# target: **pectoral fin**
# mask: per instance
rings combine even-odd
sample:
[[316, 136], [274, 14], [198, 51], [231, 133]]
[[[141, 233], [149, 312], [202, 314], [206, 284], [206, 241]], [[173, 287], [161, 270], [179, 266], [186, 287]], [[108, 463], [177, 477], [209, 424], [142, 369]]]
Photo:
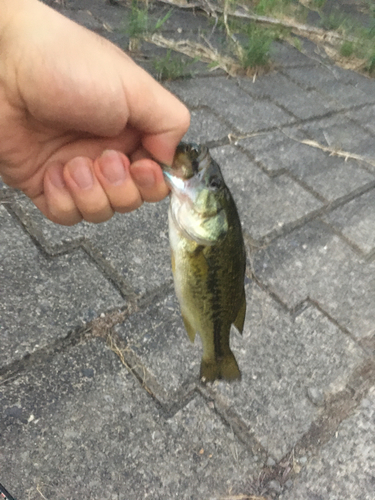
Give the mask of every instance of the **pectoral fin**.
[[182, 311], [181, 313], [185, 328], [188, 334], [189, 338], [192, 343], [194, 343], [196, 332]]
[[242, 295], [240, 308], [238, 312], [237, 316], [233, 324], [242, 335], [245, 318], [246, 312], [246, 299], [245, 292], [243, 289], [243, 295]]

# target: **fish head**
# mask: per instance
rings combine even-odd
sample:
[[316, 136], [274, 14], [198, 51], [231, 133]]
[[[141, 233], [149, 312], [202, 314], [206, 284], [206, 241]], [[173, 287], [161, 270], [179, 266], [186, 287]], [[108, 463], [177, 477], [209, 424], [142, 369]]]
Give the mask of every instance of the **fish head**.
[[225, 236], [228, 230], [228, 220], [226, 208], [230, 194], [217, 163], [211, 158], [207, 147], [194, 144], [181, 143], [177, 148], [172, 166], [162, 166], [165, 178], [172, 191], [171, 205], [170, 212], [177, 226], [185, 236], [203, 245], [212, 245]]

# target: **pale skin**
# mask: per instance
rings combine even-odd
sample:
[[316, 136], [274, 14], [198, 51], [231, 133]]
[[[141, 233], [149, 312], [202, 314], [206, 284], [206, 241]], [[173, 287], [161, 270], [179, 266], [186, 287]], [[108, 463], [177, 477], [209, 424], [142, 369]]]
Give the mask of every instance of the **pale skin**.
[[183, 104], [154, 80], [118, 48], [99, 36], [83, 28], [36, 0], [0, 0], [0, 175], [5, 183], [24, 192], [47, 218], [59, 224], [72, 225], [84, 220], [97, 223], [107, 220], [116, 212], [128, 212], [138, 208], [144, 201], [157, 202], [169, 193], [158, 162], [171, 163], [177, 145], [189, 127], [189, 112]]

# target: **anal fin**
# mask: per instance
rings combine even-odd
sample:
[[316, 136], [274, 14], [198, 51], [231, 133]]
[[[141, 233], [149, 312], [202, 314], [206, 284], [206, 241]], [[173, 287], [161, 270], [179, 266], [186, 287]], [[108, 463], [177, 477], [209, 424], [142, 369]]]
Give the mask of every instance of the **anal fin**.
[[186, 317], [182, 311], [181, 313], [184, 324], [186, 330], [189, 338], [192, 343], [194, 343], [196, 332], [189, 321]]
[[240, 308], [238, 312], [237, 316], [233, 324], [242, 335], [246, 312], [246, 299], [245, 292], [243, 289], [243, 293], [242, 295]]

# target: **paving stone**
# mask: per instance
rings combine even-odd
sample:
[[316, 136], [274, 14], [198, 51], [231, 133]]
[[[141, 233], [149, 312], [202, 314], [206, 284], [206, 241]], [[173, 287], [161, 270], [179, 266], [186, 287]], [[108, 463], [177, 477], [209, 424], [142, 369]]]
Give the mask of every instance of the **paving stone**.
[[333, 82], [340, 83], [340, 75], [335, 73], [336, 66], [322, 65], [316, 65], [316, 64], [309, 67], [300, 68], [283, 68], [282, 73], [286, 75], [301, 86], [309, 90], [314, 89], [321, 88], [322, 85]]
[[[279, 460], [289, 450], [308, 429], [319, 411], [316, 404], [310, 401], [308, 389], [312, 387], [323, 394], [341, 389], [343, 384], [354, 368], [363, 358], [362, 352], [349, 337], [345, 335], [316, 309], [309, 307], [295, 319], [254, 284], [246, 284], [248, 308], [243, 337], [232, 331], [231, 343], [242, 372], [242, 379], [240, 383], [217, 382], [211, 386], [210, 393], [216, 397], [221, 406], [233, 409], [270, 455]], [[116, 330], [128, 343], [129, 348], [135, 353], [139, 362], [138, 373], [146, 375], [146, 386], [151, 374], [163, 386], [164, 390], [151, 391], [164, 402], [176, 400], [178, 396], [191, 389], [193, 382], [198, 383], [201, 347], [199, 336], [192, 346], [184, 330], [176, 301], [171, 295], [139, 313], [133, 315]]]
[[282, 106], [295, 116], [301, 119], [310, 119], [337, 110], [337, 107], [331, 97], [325, 97], [313, 90], [307, 91], [303, 89], [284, 76], [279, 73], [272, 73], [258, 78], [254, 81], [250, 79], [242, 79], [239, 83], [240, 87], [249, 92], [252, 96], [260, 98], [268, 97], [274, 102]]
[[331, 64], [331, 69], [335, 75], [343, 83], [354, 86], [356, 88], [371, 96], [373, 94], [375, 82], [374, 79], [366, 75], [358, 73], [354, 71], [342, 68]]
[[179, 81], [171, 82], [167, 85], [169, 89], [183, 100], [188, 106], [195, 107], [202, 105], [207, 106], [219, 113], [224, 119], [242, 133], [245, 133], [277, 126], [295, 121], [286, 113], [280, 108], [271, 102], [255, 100], [248, 94], [239, 88], [235, 80], [224, 77], [211, 77], [209, 78], [196, 78], [193, 85], [187, 81]]
[[338, 102], [343, 107], [351, 107], [362, 104], [374, 102], [375, 98], [374, 93], [369, 93], [341, 81], [340, 75], [335, 73], [335, 67], [319, 66], [314, 67], [302, 68], [287, 68], [284, 73], [295, 82], [307, 89], [314, 89], [319, 91]]
[[375, 136], [375, 106], [367, 106], [360, 109], [350, 111], [348, 114], [349, 117], [357, 121], [360, 125], [366, 129]]
[[241, 147], [248, 151], [260, 165], [272, 174], [284, 169], [291, 173], [330, 203], [357, 190], [375, 181], [374, 175], [362, 168], [360, 163], [353, 160], [347, 160], [343, 158], [335, 157], [318, 149], [299, 142], [302, 138], [296, 129], [287, 129], [284, 133], [280, 131], [265, 133], [245, 139], [240, 142]]
[[191, 122], [190, 127], [183, 139], [184, 141], [189, 142], [205, 143], [221, 139], [227, 137], [231, 130], [231, 128], [227, 125], [208, 109], [202, 109], [191, 110]]
[[170, 259], [170, 249], [168, 235], [167, 215], [169, 200], [167, 199], [157, 204], [145, 204], [135, 212], [114, 217], [104, 225], [98, 225], [91, 227], [90, 241], [121, 275], [130, 282], [136, 293], [143, 294], [161, 286], [170, 281], [172, 277]]
[[225, 178], [238, 206], [240, 217], [244, 227], [254, 239], [259, 240], [265, 237], [269, 237], [281, 231], [285, 226], [292, 225], [320, 208], [323, 204], [289, 177], [285, 175], [271, 178], [254, 164], [246, 155], [231, 145], [213, 149], [211, 153], [222, 169]]
[[15, 202], [12, 206], [20, 219], [27, 229], [47, 252], [53, 254], [69, 250], [79, 244], [89, 233], [89, 229], [92, 224], [84, 222], [69, 227], [56, 224], [45, 217], [36, 207], [27, 196], [20, 192], [15, 192]]
[[272, 290], [289, 308], [293, 308], [309, 297], [319, 303], [320, 307], [345, 328], [356, 338], [371, 337], [375, 332], [375, 311], [372, 305], [375, 299], [375, 263], [368, 263], [361, 258], [341, 239], [321, 221], [315, 220], [279, 239], [274, 241], [265, 249], [258, 250], [254, 258], [254, 271], [258, 278]]
[[325, 147], [329, 146], [330, 148], [360, 155], [369, 160], [372, 164], [366, 162], [365, 167], [375, 172], [375, 144], [374, 137], [356, 124], [348, 119], [344, 116], [338, 115], [330, 118], [314, 121], [301, 125], [301, 130], [305, 131], [310, 137]]
[[0, 458], [1, 480], [10, 492], [18, 498], [39, 499], [41, 493], [47, 498], [87, 498], [98, 500], [104, 497], [125, 500], [179, 498], [183, 499], [202, 498], [218, 499], [233, 488], [239, 488], [254, 471], [254, 459], [223, 422], [206, 404], [199, 395], [167, 421], [159, 413], [152, 398], [143, 390], [138, 382], [121, 364], [118, 358], [98, 340], [76, 346], [49, 359], [41, 366], [22, 375], [0, 388], [0, 398], [3, 417], [0, 422]]
[[248, 311], [243, 335], [243, 339], [233, 335], [233, 348], [242, 372], [242, 380], [240, 384], [227, 384], [220, 382], [213, 385], [212, 391], [221, 405], [235, 411], [271, 456], [278, 460], [290, 452], [320, 413], [318, 405], [310, 400], [308, 391], [312, 386], [325, 395], [337, 392], [343, 388], [351, 373], [364, 359], [360, 348], [314, 307], [308, 307], [295, 317], [291, 316], [264, 292], [255, 286], [246, 285]]
[[162, 298], [153, 302], [145, 309], [133, 314], [123, 323], [116, 327], [116, 331], [126, 343], [133, 356], [132, 363], [136, 372], [143, 380], [145, 385], [149, 387], [153, 394], [166, 406], [176, 403], [177, 398], [183, 399], [192, 389], [198, 380], [201, 355], [201, 345], [199, 336], [192, 345], [184, 328], [177, 300], [175, 294], [172, 292]]
[[375, 250], [375, 189], [355, 198], [349, 202], [328, 213], [324, 219], [331, 224], [364, 252], [367, 254]]
[[373, 500], [374, 496], [375, 478], [375, 389], [373, 388], [362, 402], [355, 414], [341, 423], [334, 437], [326, 444], [322, 448], [317, 456], [311, 459], [304, 470], [297, 477], [293, 488], [289, 489], [287, 493], [281, 495], [280, 500], [351, 500], [355, 499], [368, 500]]
[[145, 204], [137, 211], [126, 214], [115, 214], [109, 221], [99, 224], [93, 224], [82, 222], [73, 227], [64, 227], [47, 220], [26, 197], [22, 196], [18, 201], [18, 205], [21, 209], [18, 214], [30, 231], [47, 251], [52, 254], [75, 246], [82, 242], [87, 242], [101, 257], [119, 278], [127, 281], [136, 293], [142, 294], [152, 290], [162, 285], [171, 278], [170, 261], [170, 253], [168, 237], [167, 216], [169, 200], [167, 199], [157, 204]]
[[92, 320], [108, 309], [124, 306], [124, 301], [119, 293], [99, 271], [81, 250], [55, 258], [46, 258], [22, 229], [0, 205], [0, 252], [1, 256], [0, 267], [1, 282], [0, 293], [0, 350], [1, 368], [11, 363], [59, 338], [65, 337], [71, 329], [82, 326], [86, 322]]
[[312, 59], [308, 57], [299, 50], [286, 42], [274, 42], [271, 47], [271, 60], [282, 67], [309, 66], [315, 64], [315, 63]]
[[303, 37], [297, 37], [299, 44], [301, 53], [305, 55], [313, 64], [317, 64], [331, 65], [332, 63], [331, 59], [328, 56], [325, 50], [321, 47], [312, 41], [307, 38]]

